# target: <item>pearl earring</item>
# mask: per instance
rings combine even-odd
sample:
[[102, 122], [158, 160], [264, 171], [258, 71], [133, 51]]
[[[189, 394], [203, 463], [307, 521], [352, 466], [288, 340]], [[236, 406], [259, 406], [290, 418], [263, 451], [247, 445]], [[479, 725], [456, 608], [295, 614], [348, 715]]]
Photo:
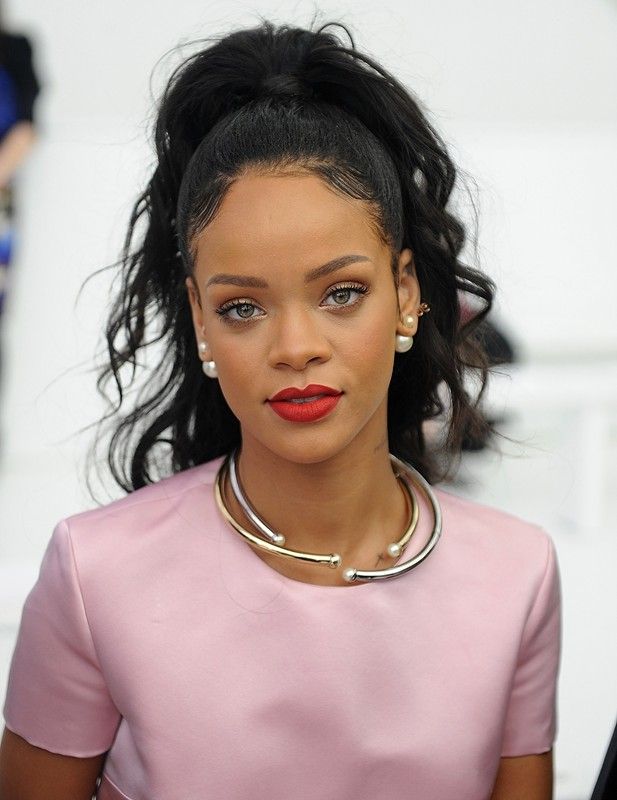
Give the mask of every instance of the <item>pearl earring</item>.
[[406, 352], [412, 347], [413, 343], [413, 337], [397, 334], [396, 337], [395, 351], [401, 353]]
[[[212, 360], [207, 361], [202, 361], [202, 369], [205, 375], [211, 378], [218, 378], [218, 373], [216, 363]], [[198, 347], [201, 354], [205, 354], [208, 348], [208, 344], [204, 341], [200, 341]]]
[[[396, 338], [395, 351], [401, 353], [406, 352], [413, 346], [413, 337], [399, 334], [397, 334]], [[403, 325], [408, 328], [412, 326], [414, 321], [413, 315], [407, 315], [403, 316], [402, 321]]]
[[205, 375], [211, 378], [218, 378], [218, 373], [216, 365], [214, 361], [202, 361], [202, 369]]

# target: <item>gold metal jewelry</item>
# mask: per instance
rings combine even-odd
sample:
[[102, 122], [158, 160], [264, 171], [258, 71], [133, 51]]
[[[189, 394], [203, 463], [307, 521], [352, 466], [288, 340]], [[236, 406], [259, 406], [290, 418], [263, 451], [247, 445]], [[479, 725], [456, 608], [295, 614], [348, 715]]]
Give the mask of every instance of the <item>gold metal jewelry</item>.
[[421, 316], [429, 311], [430, 311], [430, 307], [427, 303], [423, 302], [422, 302], [419, 307], [417, 311], [417, 316]]
[[[225, 461], [218, 473], [215, 485], [215, 498], [223, 515], [236, 531], [253, 543], [271, 552], [276, 552], [283, 555], [317, 563], [325, 563], [332, 568], [338, 567], [342, 561], [339, 554], [316, 555], [288, 549], [280, 545], [275, 544], [271, 533], [272, 542], [265, 540], [248, 531], [232, 517], [224, 502], [222, 487], [224, 481], [230, 474], [230, 465], [234, 454], [232, 453]], [[405, 496], [406, 506], [410, 513], [410, 522], [402, 537], [397, 542], [389, 544], [386, 549], [389, 557], [399, 557], [407, 545], [417, 526], [419, 515], [419, 508], [413, 492], [407, 482], [397, 474], [397, 478]], [[259, 520], [259, 527], [267, 528], [263, 520]], [[252, 513], [256, 513], [251, 505]]]
[[[383, 570], [359, 570], [351, 567], [344, 570], [343, 577], [348, 582], [359, 580], [369, 581], [382, 578], [396, 577], [405, 573], [423, 561], [436, 545], [441, 533], [441, 511], [437, 500], [425, 479], [411, 466], [390, 454], [391, 461], [399, 470], [396, 475], [405, 491], [412, 510], [410, 524], [401, 539], [388, 547], [389, 555], [396, 557], [396, 549], [400, 546], [400, 553], [405, 548], [417, 526], [419, 515], [418, 505], [410, 483], [401, 475], [406, 474], [410, 479], [412, 474], [417, 484], [432, 505], [435, 519], [435, 524], [429, 541], [419, 553], [408, 561]], [[340, 554], [314, 554], [291, 550], [277, 545], [263, 539], [247, 530], [234, 519], [225, 504], [222, 491], [223, 482], [229, 470], [229, 455], [221, 465], [217, 473], [214, 485], [215, 500], [223, 517], [234, 530], [249, 542], [266, 551], [293, 558], [309, 563], [325, 563], [331, 568], [338, 568], [341, 564]]]
[[[236, 463], [236, 450], [230, 454], [227, 463], [227, 470], [226, 475], [233, 494], [245, 515], [266, 540], [282, 547], [285, 543], [285, 537], [281, 534], [273, 531], [257, 512], [246, 495], [239, 476]], [[391, 542], [386, 549], [387, 555], [392, 558], [399, 557], [403, 549], [409, 540], [415, 528], [414, 519], [417, 524], [418, 508], [413, 493], [409, 493], [409, 488], [404, 480], [397, 474], [398, 479], [405, 498], [406, 507], [410, 520], [410, 527], [399, 542]], [[379, 558], [383, 558], [383, 553], [378, 553]]]

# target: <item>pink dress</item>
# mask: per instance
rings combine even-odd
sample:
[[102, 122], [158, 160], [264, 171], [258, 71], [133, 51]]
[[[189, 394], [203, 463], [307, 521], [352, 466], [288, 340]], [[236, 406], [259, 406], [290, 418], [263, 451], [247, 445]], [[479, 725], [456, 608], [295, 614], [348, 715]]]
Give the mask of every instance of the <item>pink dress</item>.
[[[556, 735], [556, 687], [560, 661], [561, 621], [560, 579], [553, 540], [542, 528], [504, 512], [435, 489], [443, 514], [443, 534], [434, 551], [417, 567], [399, 578], [344, 586], [319, 586], [285, 577], [264, 562], [219, 516], [211, 488], [220, 458], [149, 485], [111, 503], [61, 520], [50, 538], [37, 581], [25, 601], [3, 709], [6, 726], [35, 745], [57, 753], [85, 757], [109, 751], [97, 797], [106, 800], [262, 800], [409, 800], [480, 800], [490, 797], [500, 758], [550, 751]], [[416, 550], [426, 541], [432, 526], [430, 506], [418, 492], [421, 508]]]

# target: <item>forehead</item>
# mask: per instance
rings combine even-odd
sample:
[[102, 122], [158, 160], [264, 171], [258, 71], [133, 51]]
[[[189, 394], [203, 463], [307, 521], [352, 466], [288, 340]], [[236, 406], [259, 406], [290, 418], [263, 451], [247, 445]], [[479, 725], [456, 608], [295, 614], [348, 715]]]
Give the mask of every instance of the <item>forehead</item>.
[[337, 193], [317, 176], [308, 174], [285, 174], [277, 175], [249, 174], [236, 180], [225, 194], [216, 216], [196, 238], [196, 267], [233, 262], [237, 265], [247, 261], [254, 264], [260, 260], [288, 260], [292, 253], [296, 258], [305, 254], [309, 261], [341, 251], [350, 252], [363, 248], [368, 253], [377, 253], [382, 245], [375, 233], [370, 216], [363, 202]]

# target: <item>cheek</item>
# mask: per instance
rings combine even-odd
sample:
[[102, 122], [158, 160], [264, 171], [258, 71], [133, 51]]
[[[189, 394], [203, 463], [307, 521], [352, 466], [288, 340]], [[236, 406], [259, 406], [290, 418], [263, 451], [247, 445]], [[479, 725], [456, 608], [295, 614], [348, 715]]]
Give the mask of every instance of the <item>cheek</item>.
[[256, 373], [258, 361], [253, 357], [249, 351], [251, 347], [251, 338], [237, 336], [227, 343], [217, 342], [216, 352], [217, 366], [219, 375], [218, 379], [221, 390], [232, 411], [237, 414], [237, 410], [242, 408], [256, 382]]
[[372, 315], [363, 321], [362, 331], [355, 336], [354, 347], [359, 362], [365, 366], [366, 370], [375, 375], [383, 373], [388, 375], [388, 381], [393, 365], [396, 327], [396, 321], [389, 310]]

